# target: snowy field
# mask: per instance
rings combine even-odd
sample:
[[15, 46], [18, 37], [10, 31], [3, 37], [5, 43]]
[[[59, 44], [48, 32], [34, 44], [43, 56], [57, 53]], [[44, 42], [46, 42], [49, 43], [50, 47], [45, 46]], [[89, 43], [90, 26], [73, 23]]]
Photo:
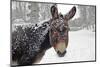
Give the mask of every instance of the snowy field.
[[52, 48], [51, 48], [48, 50], [47, 51], [45, 55], [39, 64], [50, 63], [55, 63], [64, 62], [68, 62], [83, 61], [89, 61], [93, 60], [91, 61], [95, 60], [95, 32], [93, 32], [86, 30], [81, 30], [79, 31], [73, 31], [69, 32], [69, 44], [67, 50], [66, 48], [67, 52], [66, 55], [63, 57], [58, 57], [54, 49]]

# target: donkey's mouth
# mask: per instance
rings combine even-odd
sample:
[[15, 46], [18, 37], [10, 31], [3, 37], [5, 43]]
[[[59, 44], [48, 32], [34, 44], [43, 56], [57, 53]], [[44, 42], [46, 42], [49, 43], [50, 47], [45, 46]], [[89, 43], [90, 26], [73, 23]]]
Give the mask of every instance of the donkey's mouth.
[[62, 54], [59, 50], [57, 53], [59, 57], [64, 57], [65, 53], [66, 55], [66, 49]]
[[56, 45], [55, 51], [56, 51], [59, 57], [63, 57], [66, 53], [66, 47], [65, 40], [60, 40]]

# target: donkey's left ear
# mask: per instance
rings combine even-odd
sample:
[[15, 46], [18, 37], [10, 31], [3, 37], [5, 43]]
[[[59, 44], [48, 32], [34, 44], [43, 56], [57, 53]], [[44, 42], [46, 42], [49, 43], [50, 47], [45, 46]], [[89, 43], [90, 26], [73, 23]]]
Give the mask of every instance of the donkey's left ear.
[[58, 16], [58, 10], [56, 5], [53, 5], [51, 8], [51, 12], [52, 18], [57, 18]]
[[69, 20], [75, 15], [76, 11], [76, 7], [75, 6], [69, 11], [70, 12], [65, 15], [65, 19]]

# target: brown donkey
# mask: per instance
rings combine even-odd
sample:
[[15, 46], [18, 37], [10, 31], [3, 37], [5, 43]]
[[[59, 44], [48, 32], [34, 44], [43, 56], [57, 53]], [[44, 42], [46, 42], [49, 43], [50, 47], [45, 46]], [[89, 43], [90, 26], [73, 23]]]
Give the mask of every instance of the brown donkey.
[[63, 57], [66, 53], [66, 49], [68, 45], [68, 41], [69, 37], [68, 35], [69, 29], [68, 22], [72, 17], [73, 19], [74, 14], [75, 16], [76, 11], [76, 7], [75, 6], [69, 11], [70, 12], [65, 15], [60, 14], [62, 13], [58, 14], [58, 10], [56, 6], [57, 5], [55, 5], [51, 7], [51, 12], [52, 18], [50, 24], [50, 35], [49, 33], [50, 38], [50, 42], [52, 46], [53, 46], [59, 57]]

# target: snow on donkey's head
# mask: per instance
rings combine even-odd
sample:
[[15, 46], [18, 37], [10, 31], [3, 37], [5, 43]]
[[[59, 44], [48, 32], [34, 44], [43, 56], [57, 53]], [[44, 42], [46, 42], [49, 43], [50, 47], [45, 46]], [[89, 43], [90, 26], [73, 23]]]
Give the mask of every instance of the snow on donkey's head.
[[50, 32], [50, 41], [52, 46], [53, 46], [59, 57], [63, 57], [66, 53], [66, 49], [68, 45], [68, 30], [69, 32], [68, 22], [72, 17], [73, 19], [74, 14], [75, 16], [76, 11], [76, 7], [75, 6], [69, 11], [70, 12], [65, 15], [60, 14], [62, 13], [58, 14], [58, 10], [56, 6], [57, 5], [53, 5], [51, 8], [51, 12], [52, 18], [50, 24], [50, 29], [51, 27]]

